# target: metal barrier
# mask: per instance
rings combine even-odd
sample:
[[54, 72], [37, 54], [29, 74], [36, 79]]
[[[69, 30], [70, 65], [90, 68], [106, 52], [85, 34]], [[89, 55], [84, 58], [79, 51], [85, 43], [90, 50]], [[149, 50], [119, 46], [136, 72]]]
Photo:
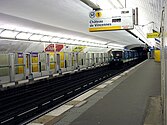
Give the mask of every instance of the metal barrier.
[[4, 54], [0, 54], [0, 84], [14, 82], [14, 83], [21, 80], [32, 80], [35, 78], [46, 76], [53, 76], [53, 74], [57, 73], [62, 74], [60, 73], [65, 72], [73, 70], [79, 70], [82, 68], [90, 67], [103, 64], [104, 63], [108, 63], [109, 57], [110, 56], [106, 53], [93, 53], [73, 52], [64, 52], [48, 53], [42, 52], [40, 53], [36, 52], [33, 52], [29, 53], [16, 53]]

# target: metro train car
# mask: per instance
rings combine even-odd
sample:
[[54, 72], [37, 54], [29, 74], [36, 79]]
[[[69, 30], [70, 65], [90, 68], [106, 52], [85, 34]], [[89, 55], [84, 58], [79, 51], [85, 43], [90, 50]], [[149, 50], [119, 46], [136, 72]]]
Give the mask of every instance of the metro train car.
[[118, 51], [112, 51], [111, 57], [109, 63], [112, 69], [113, 68], [122, 68], [126, 66], [131, 65], [137, 62], [137, 61], [139, 57], [139, 56], [138, 52], [135, 50], [122, 50], [124, 51], [120, 50], [116, 50]]

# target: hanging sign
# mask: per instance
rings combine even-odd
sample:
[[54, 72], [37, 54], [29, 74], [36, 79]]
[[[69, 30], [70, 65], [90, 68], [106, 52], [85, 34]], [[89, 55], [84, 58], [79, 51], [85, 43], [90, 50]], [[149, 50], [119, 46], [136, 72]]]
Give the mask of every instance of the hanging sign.
[[126, 8], [124, 9], [118, 9], [106, 10], [102, 10], [94, 11], [90, 12], [89, 17], [90, 17], [89, 26], [89, 30], [90, 32], [103, 31], [114, 30], [133, 29], [134, 27], [134, 23], [135, 13], [134, 9], [130, 9]]
[[160, 34], [157, 32], [153, 32], [155, 33], [147, 33], [147, 38], [158, 38]]
[[81, 52], [87, 47], [83, 46], [77, 46], [73, 48], [72, 52]]

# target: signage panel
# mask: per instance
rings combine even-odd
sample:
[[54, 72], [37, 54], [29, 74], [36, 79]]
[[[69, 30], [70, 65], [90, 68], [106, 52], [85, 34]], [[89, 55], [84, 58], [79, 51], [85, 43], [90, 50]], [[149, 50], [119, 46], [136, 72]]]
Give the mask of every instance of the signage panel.
[[157, 33], [147, 33], [147, 38], [158, 38], [159, 37], [159, 33], [155, 32]]
[[89, 26], [89, 31], [92, 32], [99, 31], [116, 30], [129, 29], [133, 29], [134, 27], [134, 11], [135, 10], [126, 8], [124, 9], [120, 9], [104, 10], [94, 11], [90, 12], [89, 17], [90, 17]]

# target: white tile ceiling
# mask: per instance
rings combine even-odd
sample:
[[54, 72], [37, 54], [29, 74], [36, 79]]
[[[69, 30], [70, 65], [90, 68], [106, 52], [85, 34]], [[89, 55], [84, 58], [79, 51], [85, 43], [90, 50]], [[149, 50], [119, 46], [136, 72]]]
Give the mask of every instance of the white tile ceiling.
[[[83, 3], [79, 0], [0, 0], [0, 14], [1, 12], [0, 17], [5, 15], [2, 14], [7, 14], [13, 16], [25, 19], [28, 19], [24, 21], [20, 19], [16, 19], [17, 21], [12, 22], [14, 21], [6, 19], [6, 21], [4, 18], [0, 20], [0, 27], [7, 24], [18, 25], [28, 27], [35, 29], [54, 32], [61, 32], [62, 34], [67, 33], [71, 35], [76, 35], [80, 37], [96, 39], [113, 42], [114, 43], [118, 43], [124, 45], [136, 44], [136, 43], [140, 44], [141, 42], [137, 39], [132, 36], [128, 33], [124, 31], [115, 31], [113, 32], [109, 31], [105, 32], [89, 33], [88, 30], [89, 13], [92, 9]], [[157, 28], [159, 28], [160, 22], [160, 14], [163, 0], [126, 0], [127, 2], [127, 7], [134, 7], [132, 8], [138, 7], [139, 9], [139, 23], [140, 25], [144, 25], [152, 21], [154, 21]], [[148, 29], [152, 29], [150, 28], [152, 24], [151, 24], [144, 27], [143, 26], [143, 30]], [[37, 22], [41, 24], [38, 25], [34, 25], [31, 21]], [[32, 20], [28, 22], [27, 20]], [[42, 25], [42, 24], [46, 24], [47, 25]], [[15, 18], [10, 18], [13, 19]]]

